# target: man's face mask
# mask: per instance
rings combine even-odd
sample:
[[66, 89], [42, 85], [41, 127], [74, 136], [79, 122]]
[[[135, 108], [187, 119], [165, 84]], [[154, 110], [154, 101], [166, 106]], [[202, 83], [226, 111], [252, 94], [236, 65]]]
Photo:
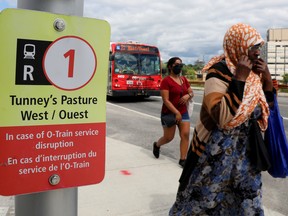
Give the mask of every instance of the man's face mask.
[[172, 69], [174, 74], [178, 75], [179, 73], [180, 75], [183, 65], [182, 64], [179, 64], [175, 65]]

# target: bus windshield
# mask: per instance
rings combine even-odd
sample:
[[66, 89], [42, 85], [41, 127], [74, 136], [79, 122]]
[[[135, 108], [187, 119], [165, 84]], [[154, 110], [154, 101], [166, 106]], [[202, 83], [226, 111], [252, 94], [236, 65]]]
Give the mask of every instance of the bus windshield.
[[122, 52], [117, 52], [116, 51], [114, 60], [115, 62], [115, 73], [129, 74], [138, 75], [159, 75], [160, 73], [160, 60], [159, 56], [151, 54], [128, 53]]

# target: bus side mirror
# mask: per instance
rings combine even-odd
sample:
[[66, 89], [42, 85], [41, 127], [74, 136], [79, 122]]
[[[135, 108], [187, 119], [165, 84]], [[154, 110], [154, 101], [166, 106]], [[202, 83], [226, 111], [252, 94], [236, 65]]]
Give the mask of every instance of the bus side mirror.
[[162, 74], [166, 74], [167, 73], [167, 69], [166, 68], [162, 68], [161, 71]]
[[109, 56], [109, 60], [112, 61], [115, 59], [115, 55], [114, 54], [110, 54]]

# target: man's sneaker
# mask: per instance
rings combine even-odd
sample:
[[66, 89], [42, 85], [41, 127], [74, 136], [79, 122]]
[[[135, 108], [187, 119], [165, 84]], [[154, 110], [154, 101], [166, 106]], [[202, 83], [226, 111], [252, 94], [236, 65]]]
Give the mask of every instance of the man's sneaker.
[[184, 168], [186, 160], [184, 159], [182, 160], [181, 158], [179, 161], [179, 165], [183, 168]]
[[153, 153], [156, 158], [159, 158], [160, 151], [160, 147], [157, 147], [156, 143], [157, 145], [157, 142], [154, 142], [153, 145]]

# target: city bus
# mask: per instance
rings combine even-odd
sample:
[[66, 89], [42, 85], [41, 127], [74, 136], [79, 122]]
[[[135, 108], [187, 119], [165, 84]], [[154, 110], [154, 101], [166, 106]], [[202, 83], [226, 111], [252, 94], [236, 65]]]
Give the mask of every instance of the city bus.
[[155, 96], [160, 96], [160, 85], [162, 77], [160, 54], [159, 49], [155, 46], [144, 44], [137, 42], [111, 42], [110, 47], [109, 68], [108, 75], [107, 96], [117, 97], [124, 96], [140, 96], [144, 97]]

